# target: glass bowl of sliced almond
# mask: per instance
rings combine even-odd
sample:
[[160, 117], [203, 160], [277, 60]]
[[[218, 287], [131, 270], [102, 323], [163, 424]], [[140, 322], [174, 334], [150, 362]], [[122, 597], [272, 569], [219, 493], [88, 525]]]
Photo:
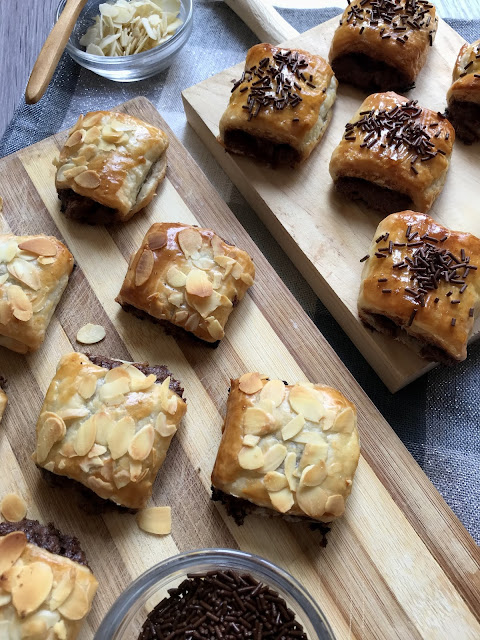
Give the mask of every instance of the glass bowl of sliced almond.
[[[77, 63], [95, 73], [111, 80], [122, 82], [132, 82], [148, 78], [155, 75], [170, 66], [174, 58], [186, 43], [191, 33], [193, 22], [193, 0], [109, 0], [103, 3], [96, 0], [88, 0], [77, 21], [66, 47], [69, 54]], [[66, 0], [61, 0], [58, 6], [56, 17], [57, 21], [64, 8]]]

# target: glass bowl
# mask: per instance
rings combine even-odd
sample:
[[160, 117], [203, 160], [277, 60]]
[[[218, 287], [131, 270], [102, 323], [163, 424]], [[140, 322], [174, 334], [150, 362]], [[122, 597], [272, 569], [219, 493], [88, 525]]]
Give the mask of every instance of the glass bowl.
[[[99, 0], [88, 0], [77, 21], [66, 47], [69, 54], [77, 63], [99, 75], [118, 82], [133, 82], [148, 78], [169, 67], [175, 56], [186, 43], [191, 33], [193, 24], [193, 0], [180, 0], [181, 7], [179, 16], [183, 23], [170, 39], [153, 49], [123, 57], [111, 57], [88, 54], [79, 43], [81, 37], [93, 23], [95, 16], [99, 14]], [[57, 21], [67, 1], [61, 0], [57, 8], [56, 19]]]
[[303, 626], [309, 640], [334, 640], [334, 636], [326, 619], [318, 605], [301, 584], [281, 568], [262, 558], [245, 552], [227, 549], [204, 549], [183, 553], [167, 559], [150, 569], [133, 582], [130, 586], [116, 601], [102, 622], [93, 640], [137, 640], [144, 622], [148, 614], [162, 599], [168, 596], [168, 590], [178, 586], [189, 573], [199, 573], [219, 569], [232, 569], [238, 572], [248, 573], [280, 594], [295, 614], [297, 619]]

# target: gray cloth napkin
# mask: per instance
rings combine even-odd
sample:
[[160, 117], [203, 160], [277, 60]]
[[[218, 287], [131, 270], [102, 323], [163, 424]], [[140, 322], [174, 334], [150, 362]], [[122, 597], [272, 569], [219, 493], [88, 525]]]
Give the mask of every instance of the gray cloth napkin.
[[[477, 542], [480, 543], [480, 430], [479, 426], [480, 388], [477, 382], [480, 375], [480, 343], [469, 348], [469, 359], [453, 368], [439, 367], [395, 395], [389, 392], [310, 288], [209, 153], [186, 123], [180, 95], [182, 90], [242, 60], [247, 49], [258, 41], [252, 33], [225, 4], [206, 0], [196, 0], [193, 32], [189, 41], [168, 70], [151, 79], [133, 84], [119, 84], [101, 78], [77, 66], [67, 55], [63, 56], [47, 93], [37, 105], [19, 107], [0, 144], [0, 156], [9, 154], [44, 138], [73, 123], [79, 114], [91, 110], [109, 108], [138, 95], [144, 95], [152, 101], [195, 159], [335, 350], [395, 430], [417, 461]], [[341, 13], [339, 8], [321, 10], [283, 10], [279, 11], [298, 31], [302, 32]], [[446, 20], [469, 42], [480, 36], [480, 21]]]

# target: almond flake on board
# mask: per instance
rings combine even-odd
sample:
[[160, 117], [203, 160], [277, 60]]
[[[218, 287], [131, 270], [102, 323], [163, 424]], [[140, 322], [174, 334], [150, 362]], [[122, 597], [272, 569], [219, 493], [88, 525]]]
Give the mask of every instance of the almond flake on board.
[[105, 338], [106, 334], [104, 327], [100, 325], [88, 323], [81, 327], [77, 333], [76, 338], [77, 341], [83, 344], [94, 344], [99, 342]]
[[137, 524], [143, 531], [157, 535], [168, 535], [171, 531], [171, 508], [168, 506], [164, 507], [153, 507], [140, 510], [136, 515]]
[[27, 510], [27, 506], [24, 499], [16, 494], [13, 493], [5, 495], [0, 505], [0, 510], [3, 517], [10, 522], [17, 522], [21, 520], [26, 516]]

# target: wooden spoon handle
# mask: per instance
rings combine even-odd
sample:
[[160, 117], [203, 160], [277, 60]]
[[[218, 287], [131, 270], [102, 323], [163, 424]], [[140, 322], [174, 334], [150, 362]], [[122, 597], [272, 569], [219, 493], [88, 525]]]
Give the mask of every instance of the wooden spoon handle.
[[299, 34], [269, 3], [264, 0], [225, 0], [225, 2], [245, 23], [257, 36], [261, 42], [267, 42], [271, 44], [277, 44], [294, 37]]
[[64, 50], [77, 19], [87, 0], [67, 0], [66, 4], [58, 20], [52, 29], [45, 42], [38, 56], [30, 76], [25, 93], [25, 99], [28, 104], [34, 104], [42, 97], [52, 77], [59, 60]]

